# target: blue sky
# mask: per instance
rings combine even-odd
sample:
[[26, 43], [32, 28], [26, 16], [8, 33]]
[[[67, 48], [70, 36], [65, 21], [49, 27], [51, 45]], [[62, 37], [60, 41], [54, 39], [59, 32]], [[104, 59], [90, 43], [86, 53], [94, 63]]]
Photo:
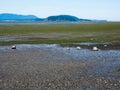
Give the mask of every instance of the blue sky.
[[76, 16], [80, 18], [97, 19], [103, 19], [111, 21], [120, 21], [120, 0], [1, 0], [0, 3], [0, 13], [14, 13], [27, 15], [28, 14], [32, 14], [42, 18], [49, 17], [47, 16], [54, 15], [67, 14]]

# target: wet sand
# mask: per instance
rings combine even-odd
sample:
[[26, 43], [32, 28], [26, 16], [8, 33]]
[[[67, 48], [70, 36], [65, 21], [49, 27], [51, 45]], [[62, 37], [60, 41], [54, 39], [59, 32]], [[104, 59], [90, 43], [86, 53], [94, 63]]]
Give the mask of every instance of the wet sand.
[[104, 50], [94, 51], [87, 49], [76, 50], [76, 48], [72, 47], [68, 50], [67, 51], [67, 47], [61, 47], [57, 45], [34, 45], [24, 44], [22, 45], [17, 45], [17, 49], [14, 50], [9, 47], [11, 46], [0, 46], [0, 90], [119, 90], [120, 86], [120, 50], [116, 50], [108, 49]]

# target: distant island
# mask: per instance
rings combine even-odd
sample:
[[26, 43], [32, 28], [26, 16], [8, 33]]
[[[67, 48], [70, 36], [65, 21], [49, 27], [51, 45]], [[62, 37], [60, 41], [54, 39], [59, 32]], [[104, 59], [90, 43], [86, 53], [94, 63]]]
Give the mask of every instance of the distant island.
[[87, 19], [79, 18], [75, 16], [67, 15], [62, 15], [50, 16], [46, 18], [40, 18], [34, 15], [24, 15], [16, 14], [6, 13], [2, 13], [4, 14], [0, 14], [0, 22], [107, 22], [107, 20], [95, 20]]

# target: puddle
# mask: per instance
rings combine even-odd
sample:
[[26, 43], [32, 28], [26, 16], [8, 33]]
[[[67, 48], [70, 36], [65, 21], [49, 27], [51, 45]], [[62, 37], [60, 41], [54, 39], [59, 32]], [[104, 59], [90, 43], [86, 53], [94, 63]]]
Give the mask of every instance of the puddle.
[[4, 42], [3, 41], [5, 42], [17, 40], [15, 38], [5, 37], [0, 37], [0, 42]]

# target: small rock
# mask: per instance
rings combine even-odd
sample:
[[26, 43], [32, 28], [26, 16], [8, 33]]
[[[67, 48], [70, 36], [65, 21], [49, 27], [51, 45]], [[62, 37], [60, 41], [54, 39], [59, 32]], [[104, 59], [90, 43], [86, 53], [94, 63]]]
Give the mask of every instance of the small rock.
[[14, 45], [10, 48], [12, 49], [16, 49], [16, 46]]
[[105, 47], [107, 47], [106, 43], [104, 46]]
[[114, 86], [117, 86], [117, 84], [114, 84]]
[[94, 51], [98, 51], [98, 49], [95, 45], [93, 48]]
[[77, 45], [76, 49], [79, 50], [82, 48], [78, 46]]
[[120, 83], [120, 79], [118, 82]]

